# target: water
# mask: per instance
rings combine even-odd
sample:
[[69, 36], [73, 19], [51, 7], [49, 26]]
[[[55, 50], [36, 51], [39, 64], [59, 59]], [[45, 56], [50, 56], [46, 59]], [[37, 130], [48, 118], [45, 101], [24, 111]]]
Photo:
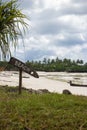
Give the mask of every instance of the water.
[[82, 83], [83, 84], [87, 84], [87, 73], [74, 73], [60, 72], [42, 72], [44, 73], [40, 72], [39, 71], [39, 75], [50, 79], [57, 80], [65, 82], [73, 81], [73, 82], [81, 84]]

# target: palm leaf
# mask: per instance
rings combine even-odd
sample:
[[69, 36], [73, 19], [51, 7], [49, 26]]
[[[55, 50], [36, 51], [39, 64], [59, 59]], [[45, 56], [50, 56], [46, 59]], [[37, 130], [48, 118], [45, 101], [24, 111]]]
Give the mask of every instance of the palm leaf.
[[[0, 46], [4, 56], [5, 54], [6, 56], [6, 54], [8, 50], [9, 51], [9, 55], [11, 53], [10, 48], [10, 44], [11, 42], [13, 46], [16, 47], [17, 45], [19, 36], [23, 37], [23, 31], [25, 35], [25, 33], [28, 26], [29, 25], [25, 22], [25, 18], [26, 19], [28, 18], [22, 13], [21, 12], [19, 9], [18, 4], [17, 5], [18, 0], [12, 0], [9, 2], [5, 2], [4, 4], [1, 0], [0, 3]], [[4, 51], [5, 47], [7, 49], [7, 51], [6, 51]]]

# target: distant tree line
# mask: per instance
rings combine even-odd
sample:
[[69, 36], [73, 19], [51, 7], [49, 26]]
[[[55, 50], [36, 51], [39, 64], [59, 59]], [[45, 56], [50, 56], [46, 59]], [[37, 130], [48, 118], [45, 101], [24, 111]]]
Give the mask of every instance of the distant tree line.
[[87, 63], [84, 64], [83, 60], [76, 59], [78, 60], [74, 61], [76, 60], [66, 59], [66, 58], [62, 60], [57, 57], [56, 59], [50, 59], [44, 58], [43, 61], [34, 61], [30, 62], [28, 61], [25, 63], [29, 66], [32, 66], [35, 70], [39, 71], [54, 72], [65, 72], [63, 71], [68, 72], [87, 72]]
[[[52, 72], [87, 72], [87, 63], [84, 64], [83, 60], [76, 59], [78, 60], [74, 61], [76, 60], [66, 59], [66, 58], [62, 60], [57, 57], [56, 59], [49, 59], [45, 58], [41, 61], [30, 61], [32, 62], [28, 61], [25, 63], [25, 64], [30, 67], [37, 71], [41, 71]], [[5, 61], [6, 62], [0, 61], [0, 67], [6, 67], [6, 70], [11, 70], [9, 71], [14, 70], [18, 70], [17, 68], [9, 64]]]

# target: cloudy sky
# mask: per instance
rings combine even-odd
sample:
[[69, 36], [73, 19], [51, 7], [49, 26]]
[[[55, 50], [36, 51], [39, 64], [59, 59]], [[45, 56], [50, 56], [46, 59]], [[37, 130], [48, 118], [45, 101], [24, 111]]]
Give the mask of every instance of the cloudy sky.
[[16, 52], [17, 53], [13, 52], [13, 56], [25, 61], [28, 60], [42, 60], [44, 57], [49, 58], [54, 58], [59, 57], [60, 59], [67, 58], [74, 60], [78, 59], [82, 59], [87, 62], [87, 0], [20, 0], [20, 9], [22, 9], [22, 12], [28, 16], [30, 20], [29, 23], [29, 28], [25, 36], [24, 37], [24, 46], [20, 43], [22, 42], [20, 38], [19, 42], [19, 46]]

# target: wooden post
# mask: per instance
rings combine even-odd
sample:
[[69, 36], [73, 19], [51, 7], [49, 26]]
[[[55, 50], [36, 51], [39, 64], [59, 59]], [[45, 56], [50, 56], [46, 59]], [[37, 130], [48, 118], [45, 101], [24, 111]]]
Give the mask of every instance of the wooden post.
[[21, 94], [22, 84], [22, 69], [19, 69], [19, 94]]
[[36, 77], [34, 78], [39, 78], [39, 76], [36, 72], [36, 71], [31, 68], [29, 68], [26, 64], [19, 60], [13, 57], [12, 56], [9, 62], [11, 64], [15, 66], [19, 69], [19, 89], [18, 87], [19, 91], [19, 94], [21, 94], [22, 90], [22, 71], [23, 71], [31, 75], [32, 76]]

